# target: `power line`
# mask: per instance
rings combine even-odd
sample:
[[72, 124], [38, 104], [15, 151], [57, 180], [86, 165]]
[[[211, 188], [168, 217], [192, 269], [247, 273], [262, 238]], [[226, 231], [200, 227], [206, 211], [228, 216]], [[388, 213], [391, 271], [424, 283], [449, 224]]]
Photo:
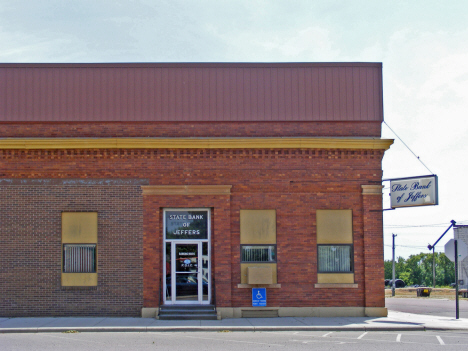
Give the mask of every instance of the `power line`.
[[426, 228], [441, 228], [445, 227], [445, 224], [441, 225], [423, 225], [425, 224], [419, 225], [408, 225], [400, 224], [391, 224], [383, 226], [386, 228]]
[[[412, 248], [426, 249], [428, 247], [426, 246], [416, 246], [400, 245], [394, 245], [397, 247]], [[392, 245], [383, 245], [387, 247], [392, 247]]]
[[[394, 224], [384, 225], [385, 228], [409, 228], [436, 227], [446, 227], [447, 223], [437, 223], [435, 224], [428, 224], [416, 225], [412, 225], [400, 224], [402, 225]], [[458, 226], [459, 225], [464, 225], [461, 223], [468, 222], [468, 220], [463, 220], [461, 221], [457, 221]]]
[[400, 245], [395, 245], [398, 247], [413, 248], [420, 248], [425, 249], [428, 247], [426, 246], [416, 246]]
[[383, 122], [393, 133], [403, 144], [421, 163], [432, 175], [433, 173], [422, 161], [419, 156], [416, 155], [402, 139], [398, 136], [388, 124], [384, 121]]

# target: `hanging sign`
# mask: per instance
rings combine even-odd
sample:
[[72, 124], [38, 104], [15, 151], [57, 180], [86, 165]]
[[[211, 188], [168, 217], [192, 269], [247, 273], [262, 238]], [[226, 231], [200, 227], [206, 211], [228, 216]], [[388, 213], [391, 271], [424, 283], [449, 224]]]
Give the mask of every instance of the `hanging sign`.
[[391, 208], [420, 206], [433, 205], [438, 205], [438, 181], [436, 175], [429, 175], [431, 176], [412, 177], [408, 178], [392, 179], [390, 181]]

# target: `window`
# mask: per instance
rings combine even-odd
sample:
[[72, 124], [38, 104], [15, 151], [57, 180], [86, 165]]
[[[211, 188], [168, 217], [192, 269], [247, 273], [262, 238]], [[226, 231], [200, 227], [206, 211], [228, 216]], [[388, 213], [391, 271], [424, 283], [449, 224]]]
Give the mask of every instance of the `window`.
[[318, 273], [353, 273], [353, 250], [352, 245], [318, 245]]
[[98, 246], [98, 212], [62, 212], [62, 261], [61, 286], [85, 287], [98, 286]]
[[277, 284], [277, 256], [276, 233], [276, 211], [271, 209], [267, 210], [250, 210], [242, 209], [240, 212], [240, 248], [241, 278], [241, 284]]
[[354, 262], [352, 210], [319, 210], [316, 211], [317, 247], [317, 284], [354, 284]]
[[272, 263], [276, 262], [276, 245], [241, 245], [241, 262], [245, 263], [256, 262]]
[[63, 244], [63, 273], [96, 273], [96, 244], [84, 244], [80, 245], [76, 244]]

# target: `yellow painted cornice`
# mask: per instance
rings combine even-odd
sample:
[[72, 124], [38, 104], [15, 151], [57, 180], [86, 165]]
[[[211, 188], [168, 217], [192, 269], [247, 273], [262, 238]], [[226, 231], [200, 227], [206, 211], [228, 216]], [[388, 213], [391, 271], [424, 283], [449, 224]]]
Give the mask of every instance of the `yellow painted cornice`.
[[376, 149], [387, 150], [394, 141], [390, 139], [364, 138], [309, 138], [305, 137], [291, 138], [278, 138], [273, 137], [269, 138], [0, 138], [0, 149], [246, 149], [359, 149]]

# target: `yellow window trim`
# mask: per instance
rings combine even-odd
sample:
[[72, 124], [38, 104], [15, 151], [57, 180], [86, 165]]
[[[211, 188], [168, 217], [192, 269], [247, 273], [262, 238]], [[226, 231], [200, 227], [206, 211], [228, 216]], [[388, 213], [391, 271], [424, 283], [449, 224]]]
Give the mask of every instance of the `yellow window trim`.
[[353, 225], [352, 210], [348, 209], [344, 210], [324, 209], [316, 209], [317, 244], [353, 244]]
[[61, 276], [61, 285], [64, 286], [77, 286], [75, 287], [84, 286], [97, 286], [98, 281], [97, 277], [97, 273], [62, 273]]
[[317, 283], [320, 284], [354, 284], [354, 273], [318, 273], [317, 276]]
[[240, 245], [275, 245], [277, 242], [276, 235], [277, 237], [276, 226], [276, 209], [270, 209], [254, 210], [250, 209], [240, 209]]
[[248, 276], [247, 271], [249, 267], [268, 267], [271, 269], [272, 277], [272, 284], [277, 284], [277, 263], [241, 263], [241, 284], [248, 284]]

